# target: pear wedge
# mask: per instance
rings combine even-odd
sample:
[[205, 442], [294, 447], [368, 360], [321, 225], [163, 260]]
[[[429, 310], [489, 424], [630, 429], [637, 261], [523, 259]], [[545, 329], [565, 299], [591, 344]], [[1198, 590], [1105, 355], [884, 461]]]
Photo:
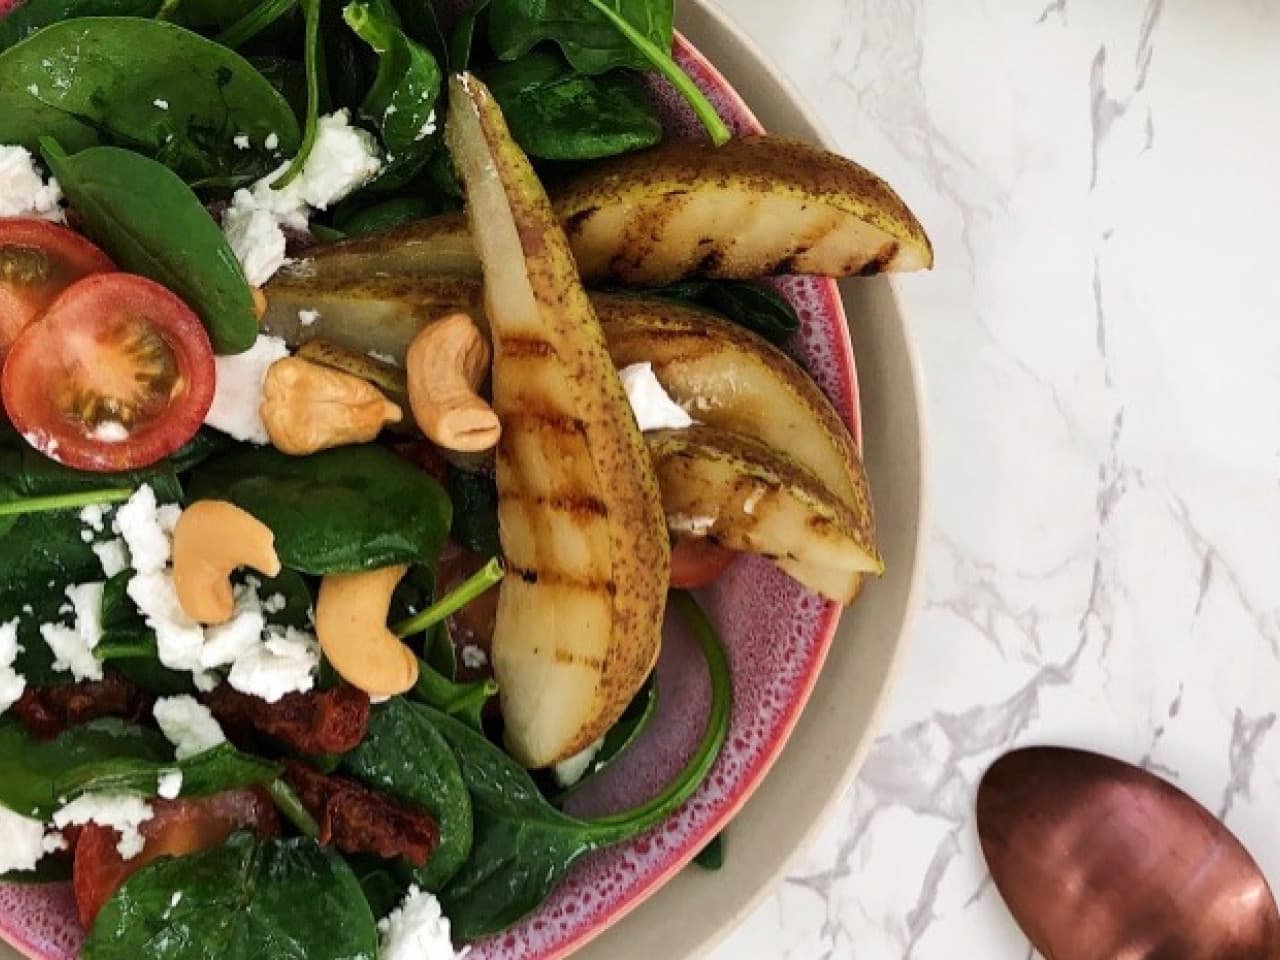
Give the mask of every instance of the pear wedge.
[[[584, 280], [657, 287], [687, 278], [749, 279], [779, 274], [802, 273], [839, 277], [925, 269], [933, 265], [932, 245], [918, 219], [887, 183], [858, 164], [803, 142], [775, 136], [738, 137], [719, 149], [702, 140], [678, 140], [596, 164], [553, 191], [555, 213], [566, 230]], [[289, 270], [367, 275], [371, 273], [476, 275], [480, 268], [463, 217], [447, 215], [400, 226], [385, 233], [322, 246]]]
[[655, 431], [646, 436], [662, 492], [668, 526], [674, 534], [708, 538], [731, 549], [765, 555], [810, 589], [831, 600], [849, 604], [857, 597], [864, 575], [879, 573], [882, 565], [874, 547], [873, 532], [864, 526], [862, 519], [800, 464], [757, 440], [741, 434], [698, 425], [688, 429]]
[[468, 218], [484, 270], [484, 297], [494, 348], [494, 408], [504, 428], [496, 456], [501, 542], [509, 569], [500, 590], [492, 654], [511, 753], [527, 767], [547, 767], [581, 752], [613, 726], [651, 671], [658, 655], [670, 564], [669, 542], [653, 465], [607, 351], [600, 326], [581, 282], [566, 238], [526, 157], [512, 140], [499, 108], [483, 83], [465, 73], [450, 80], [449, 149], [466, 190]]

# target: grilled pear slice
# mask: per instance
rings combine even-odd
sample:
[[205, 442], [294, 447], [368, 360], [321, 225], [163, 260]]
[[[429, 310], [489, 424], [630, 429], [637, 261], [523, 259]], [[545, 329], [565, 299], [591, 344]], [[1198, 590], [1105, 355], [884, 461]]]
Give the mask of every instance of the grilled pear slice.
[[874, 534], [858, 515], [799, 463], [749, 436], [697, 424], [689, 429], [655, 431], [645, 434], [658, 478], [669, 529], [677, 535], [709, 538], [730, 549], [765, 555], [810, 589], [831, 600], [849, 604], [856, 598], [865, 575], [879, 573], [882, 566], [874, 545]]
[[[732, 140], [720, 149], [702, 140], [678, 140], [596, 164], [553, 191], [555, 212], [567, 233], [584, 280], [656, 287], [689, 278], [748, 279], [779, 274], [802, 273], [839, 277], [931, 268], [932, 246], [922, 226], [901, 198], [879, 177], [853, 162], [803, 142], [775, 136], [751, 136]], [[290, 270], [370, 274], [476, 274], [479, 267], [463, 217], [447, 215], [407, 224], [382, 234], [322, 246]]]
[[546, 767], [578, 754], [613, 726], [657, 662], [670, 568], [669, 542], [656, 477], [564, 234], [525, 155], [512, 140], [500, 110], [484, 84], [465, 73], [450, 82], [449, 146], [466, 190], [468, 216], [484, 269], [484, 300], [494, 345], [493, 406], [504, 427], [496, 456], [501, 542], [509, 570], [500, 589], [492, 658], [501, 693], [508, 748], [526, 767]]

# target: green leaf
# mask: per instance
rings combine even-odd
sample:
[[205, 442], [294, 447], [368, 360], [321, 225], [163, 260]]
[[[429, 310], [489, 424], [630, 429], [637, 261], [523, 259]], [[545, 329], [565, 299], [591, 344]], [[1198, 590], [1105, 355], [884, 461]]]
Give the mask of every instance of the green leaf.
[[73, 878], [73, 862], [71, 857], [66, 855], [44, 856], [33, 870], [4, 873], [0, 874], [0, 883], [35, 886], [39, 885], [70, 882]]
[[376, 53], [379, 59], [377, 73], [360, 107], [361, 116], [377, 129], [387, 153], [387, 162], [374, 185], [376, 189], [385, 189], [402, 185], [419, 172], [440, 141], [435, 115], [435, 107], [442, 87], [442, 74], [436, 58], [425, 46], [410, 39], [397, 23], [392, 10], [383, 2], [357, 2], [344, 7], [344, 19], [354, 33]]
[[729, 320], [763, 337], [778, 346], [785, 345], [799, 328], [799, 318], [792, 304], [774, 289], [758, 283], [737, 281], [689, 281], [659, 289], [646, 291], [646, 295], [669, 299], [713, 310]]
[[694, 858], [694, 862], [701, 868], [710, 872], [717, 872], [723, 868], [725, 855], [725, 835], [722, 831], [714, 837], [706, 845]]
[[499, 691], [496, 681], [489, 679], [471, 682], [459, 682], [448, 678], [425, 661], [420, 661], [419, 677], [410, 695], [415, 700], [462, 720], [478, 733], [483, 733], [483, 712], [486, 706]]
[[304, 67], [306, 82], [306, 109], [302, 141], [284, 173], [272, 182], [271, 187], [277, 190], [285, 188], [300, 175], [313, 150], [317, 138], [320, 103], [320, 61], [321, 57], [320, 28], [322, 9], [321, 0], [301, 0], [305, 26], [304, 33]]
[[429, 811], [439, 826], [440, 843], [425, 867], [413, 870], [414, 881], [431, 892], [441, 889], [466, 861], [471, 850], [473, 825], [471, 800], [457, 761], [448, 744], [420, 708], [400, 697], [372, 709], [367, 735], [359, 746], [343, 758], [342, 768], [344, 772], [399, 801]]
[[489, 5], [490, 0], [474, 0], [467, 11], [461, 15], [455, 25], [454, 30], [449, 42], [449, 64], [451, 72], [463, 72], [470, 66], [478, 21]]
[[23, 815], [47, 819], [60, 805], [59, 783], [94, 764], [110, 760], [119, 762], [138, 761], [172, 764], [172, 746], [158, 733], [116, 720], [101, 720], [67, 730], [52, 741], [36, 741], [15, 718], [0, 719], [0, 804]]
[[637, 74], [616, 70], [593, 77], [573, 70], [559, 55], [540, 48], [515, 61], [497, 64], [482, 75], [499, 103], [514, 138], [529, 156], [546, 160], [583, 161], [607, 157], [655, 145], [662, 140], [664, 130], [646, 86]]
[[378, 949], [374, 919], [355, 875], [339, 855], [306, 838], [259, 842], [249, 833], [236, 833], [221, 847], [182, 857], [165, 858], [148, 865], [130, 878], [103, 907], [80, 953], [84, 960], [216, 960], [262, 956], [278, 960], [374, 960]]
[[[572, 65], [586, 74], [599, 74], [617, 66], [648, 70], [650, 63], [627, 38], [623, 36], [604, 14], [588, 5], [587, 0], [493, 0], [490, 17], [490, 41], [496, 55], [502, 60], [513, 60], [522, 56], [544, 39], [559, 45]], [[643, 36], [660, 49], [670, 52], [673, 42], [674, 0], [610, 0], [610, 5]]]
[[433, 566], [450, 525], [451, 510], [447, 496], [434, 480], [381, 446], [372, 444], [328, 450], [308, 457], [291, 457], [269, 448], [240, 450], [206, 463], [190, 482], [191, 498], [229, 499], [273, 529], [277, 551], [284, 566], [309, 574], [349, 573], [406, 563]]
[[235, 441], [226, 434], [209, 427], [202, 427], [191, 440], [169, 457], [168, 464], [176, 474], [185, 473], [200, 465], [213, 456], [227, 451], [235, 446]]
[[53, 141], [43, 140], [44, 155], [71, 202], [84, 217], [86, 231], [124, 270], [146, 276], [173, 291], [201, 318], [217, 354], [241, 353], [253, 345], [259, 331], [251, 293], [239, 263], [220, 228], [182, 180], [162, 164], [130, 151], [112, 147], [94, 147], [68, 158]]
[[197, 797], [269, 783], [281, 774], [281, 769], [277, 764], [240, 752], [227, 742], [176, 763], [172, 758], [160, 762], [138, 758], [111, 758], [88, 763], [64, 773], [57, 778], [54, 787], [57, 796], [72, 799], [87, 793], [130, 793], [148, 797], [156, 796], [158, 780], [166, 772], [177, 769], [183, 772], [181, 797]]
[[191, 674], [168, 669], [160, 663], [155, 636], [127, 592], [127, 584], [134, 574], [132, 570], [125, 570], [108, 580], [104, 588], [102, 608], [103, 634], [95, 650], [95, 654], [128, 680], [153, 693], [168, 696], [195, 692]]
[[491, 475], [463, 471], [449, 465], [446, 482], [453, 509], [452, 537], [463, 547], [483, 556], [497, 556], [501, 554], [497, 512], [498, 502], [496, 483]]
[[162, 0], [25, 0], [7, 14], [0, 17], [0, 52], [49, 25], [77, 18], [110, 16], [153, 17], [162, 6]]
[[[0, 54], [0, 143], [20, 144], [35, 152], [42, 138], [50, 137], [72, 152], [100, 144], [124, 146], [160, 160], [188, 179], [262, 175], [276, 164], [262, 144], [274, 132], [286, 154], [298, 149], [297, 121], [285, 100], [248, 62], [229, 49], [178, 26], [162, 21], [125, 17], [95, 17], [56, 22]], [[256, 149], [239, 151], [232, 138], [246, 134]]]
[[558, 794], [555, 799], [560, 806], [570, 796], [605, 770], [634, 744], [646, 730], [656, 715], [659, 699], [655, 672], [648, 679], [619, 719], [605, 736], [585, 775], [578, 781]]
[[384, 232], [402, 224], [427, 217], [436, 211], [432, 204], [424, 198], [413, 196], [407, 196], [384, 201], [363, 209], [338, 221], [337, 226], [348, 236], [359, 236]]
[[296, 115], [304, 117], [307, 107], [307, 82], [305, 66], [301, 60], [278, 56], [249, 56], [248, 60], [271, 85], [287, 102]]

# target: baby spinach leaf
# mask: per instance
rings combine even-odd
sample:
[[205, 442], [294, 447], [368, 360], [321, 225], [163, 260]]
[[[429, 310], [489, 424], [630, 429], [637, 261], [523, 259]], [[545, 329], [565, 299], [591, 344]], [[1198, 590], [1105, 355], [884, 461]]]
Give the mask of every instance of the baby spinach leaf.
[[168, 464], [177, 474], [183, 474], [198, 466], [214, 455], [225, 452], [235, 446], [235, 441], [226, 434], [209, 427], [202, 427], [191, 440], [169, 457]]
[[785, 345], [799, 328], [799, 318], [792, 304], [774, 289], [757, 283], [741, 281], [689, 281], [659, 289], [646, 291], [646, 295], [659, 297], [710, 309], [779, 346]]
[[70, 856], [62, 855], [58, 856], [44, 856], [33, 870], [25, 871], [16, 871], [0, 874], [0, 883], [23, 885], [38, 885], [69, 882], [73, 879], [73, 862]]
[[427, 661], [420, 661], [419, 677], [411, 694], [413, 699], [462, 720], [478, 732], [483, 733], [483, 712], [486, 706], [499, 691], [496, 681], [489, 679], [471, 682], [457, 682], [440, 673]]
[[304, 63], [300, 60], [277, 56], [251, 56], [247, 59], [271, 85], [287, 102], [296, 115], [304, 117], [307, 107], [307, 81]]
[[110, 758], [88, 763], [63, 773], [54, 783], [57, 796], [71, 799], [90, 792], [131, 793], [147, 797], [155, 797], [159, 776], [176, 768], [183, 773], [181, 797], [198, 797], [271, 782], [280, 775], [282, 769], [278, 765], [257, 757], [242, 753], [227, 742], [202, 753], [176, 762], [171, 759], [159, 762], [140, 758]]
[[232, 138], [244, 134], [256, 147], [274, 132], [286, 154], [297, 150], [298, 125], [288, 104], [252, 66], [233, 51], [171, 23], [131, 17], [93, 17], [54, 23], [0, 55], [0, 143], [21, 144], [34, 151], [44, 136], [58, 141], [66, 150], [75, 151], [102, 143], [121, 145], [162, 160], [189, 180], [265, 173], [275, 163], [265, 149], [239, 151]]
[[387, 867], [387, 862], [379, 858], [368, 856], [354, 856], [348, 855], [347, 860], [358, 880], [374, 917], [386, 917], [399, 906], [405, 895], [409, 883], [400, 881]]
[[603, 742], [583, 777], [574, 784], [560, 792], [556, 797], [557, 804], [563, 805], [564, 800], [606, 769], [640, 738], [656, 715], [659, 694], [655, 674], [652, 674], [619, 719], [603, 738]]
[[0, 804], [24, 815], [48, 818], [60, 805], [59, 783], [77, 771], [108, 760], [118, 761], [171, 762], [172, 748], [159, 733], [116, 720], [101, 720], [67, 730], [52, 741], [43, 742], [34, 739], [15, 718], [0, 719]]
[[489, 5], [490, 0], [474, 0], [468, 9], [458, 18], [449, 42], [449, 66], [451, 71], [460, 72], [468, 69], [472, 58], [475, 36], [480, 18]]
[[217, 42], [234, 49], [242, 46], [289, 13], [297, 6], [299, 0], [265, 0], [226, 28], [215, 38]]
[[163, 0], [25, 0], [19, 6], [0, 18], [0, 50], [4, 50], [49, 25], [76, 18], [110, 16], [150, 17], [155, 15], [162, 6]]
[[338, 221], [338, 225], [344, 232], [346, 236], [359, 236], [383, 232], [405, 223], [424, 218], [437, 211], [430, 202], [423, 198], [412, 196], [407, 196], [387, 200], [365, 208]]
[[436, 0], [390, 0], [401, 21], [406, 35], [411, 39], [427, 47], [441, 63], [446, 57], [446, 40], [438, 18]]
[[694, 858], [694, 862], [701, 868], [710, 872], [716, 872], [723, 868], [725, 853], [725, 834], [721, 832], [711, 839]]
[[471, 800], [456, 759], [448, 744], [428, 718], [424, 717], [418, 707], [399, 697], [372, 709], [367, 735], [359, 746], [343, 758], [342, 765], [344, 772], [400, 801], [430, 812], [439, 826], [440, 843], [425, 867], [412, 870], [414, 882], [431, 891], [440, 890], [466, 861], [471, 850], [473, 829]]
[[582, 161], [603, 158], [655, 145], [663, 139], [663, 127], [644, 83], [637, 74], [615, 70], [593, 77], [573, 70], [559, 55], [539, 48], [512, 62], [500, 63], [485, 72], [484, 78], [499, 103], [516, 140], [529, 156], [546, 160]]
[[485, 556], [497, 556], [501, 554], [497, 514], [498, 499], [496, 483], [492, 476], [460, 470], [450, 465], [446, 479], [448, 491], [453, 507], [452, 535], [457, 542], [467, 549]]
[[123, 269], [146, 276], [172, 290], [197, 313], [208, 332], [215, 351], [221, 354], [241, 353], [253, 345], [259, 331], [251, 294], [240, 265], [220, 228], [181, 179], [163, 165], [134, 152], [113, 147], [93, 147], [68, 158], [53, 141], [42, 140], [45, 157], [71, 202], [84, 216], [86, 231]]
[[378, 130], [387, 152], [387, 161], [374, 185], [377, 190], [401, 186], [419, 172], [439, 142], [434, 108], [441, 92], [442, 76], [438, 61], [427, 48], [409, 38], [396, 22], [394, 11], [386, 5], [386, 0], [350, 3], [344, 10], [344, 18], [354, 33], [379, 56], [377, 74], [361, 105], [360, 114]]
[[405, 563], [434, 565], [450, 524], [451, 510], [447, 496], [433, 479], [377, 444], [332, 449], [307, 457], [291, 457], [269, 448], [239, 450], [208, 462], [190, 480], [190, 497], [229, 499], [273, 529], [276, 549], [284, 566], [312, 575], [355, 572]]
[[342, 857], [306, 838], [260, 842], [246, 832], [233, 835], [223, 846], [183, 857], [165, 858], [148, 865], [130, 878], [103, 907], [83, 947], [83, 960], [216, 960], [260, 956], [280, 960], [373, 960], [378, 951], [375, 922], [356, 877]]
[[189, 27], [210, 28], [225, 28], [246, 16], [263, 1], [261, 0], [178, 0], [176, 9], [173, 19]]
[[[650, 64], [601, 12], [589, 6], [586, 0], [492, 0], [489, 35], [494, 52], [502, 60], [513, 60], [524, 55], [542, 40], [552, 40], [560, 46], [573, 66], [584, 73], [597, 74], [615, 67], [648, 69]], [[674, 0], [609, 0], [611, 7], [641, 34], [662, 50], [670, 52], [673, 42]]]

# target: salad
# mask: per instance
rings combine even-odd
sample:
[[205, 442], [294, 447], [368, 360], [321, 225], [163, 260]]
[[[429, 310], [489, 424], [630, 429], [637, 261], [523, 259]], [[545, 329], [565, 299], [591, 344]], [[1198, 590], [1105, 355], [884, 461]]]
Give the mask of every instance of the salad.
[[[533, 913], [581, 858], [654, 829], [692, 796], [712, 770], [729, 728], [733, 680], [723, 645], [692, 592], [711, 585], [745, 552], [766, 557], [822, 599], [848, 605], [882, 568], [867, 477], [849, 429], [786, 347], [800, 324], [793, 307], [762, 279], [779, 274], [863, 275], [931, 266], [929, 239], [897, 194], [865, 168], [809, 145], [772, 136], [734, 137], [672, 57], [673, 0], [484, 0], [440, 11], [428, 0], [27, 0], [6, 13], [0, 3], [0, 879], [10, 883], [71, 883], [89, 959], [238, 956], [445, 958]], [[696, 749], [671, 784], [637, 808], [588, 819], [566, 812], [571, 799], [644, 735], [659, 696], [654, 671], [668, 614], [686, 622], [710, 676], [711, 708]], [[706, 129], [700, 140], [665, 139], [650, 84], [674, 86]]]

